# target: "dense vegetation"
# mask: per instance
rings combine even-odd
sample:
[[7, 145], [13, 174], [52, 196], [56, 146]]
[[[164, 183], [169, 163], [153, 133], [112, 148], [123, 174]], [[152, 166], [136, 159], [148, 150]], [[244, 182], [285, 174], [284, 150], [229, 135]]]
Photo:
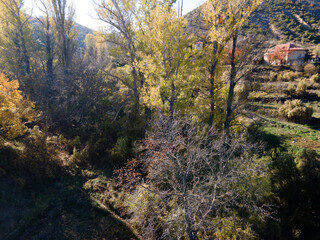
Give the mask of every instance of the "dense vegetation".
[[[201, 7], [201, 31], [190, 31], [192, 13], [185, 18], [177, 15], [173, 6], [175, 1], [163, 0], [134, 1], [130, 0], [98, 1], [96, 6], [99, 19], [108, 24], [108, 28], [100, 32], [79, 33], [74, 20], [75, 11], [67, 0], [38, 0], [43, 16], [33, 18], [25, 13], [23, 0], [0, 0], [0, 211], [0, 239], [9, 239], [245, 239], [320, 239], [320, 211], [318, 202], [320, 195], [320, 94], [319, 67], [315, 64], [284, 66], [267, 66], [262, 63], [263, 52], [269, 43], [261, 27], [266, 16], [277, 28], [277, 17], [291, 26], [284, 38], [314, 43], [319, 41], [316, 13], [319, 4], [315, 1], [312, 11], [304, 8], [305, 1], [211, 0]], [[310, 27], [301, 27], [301, 21], [294, 14], [298, 14]], [[203, 46], [195, 48], [194, 43], [203, 40]]]

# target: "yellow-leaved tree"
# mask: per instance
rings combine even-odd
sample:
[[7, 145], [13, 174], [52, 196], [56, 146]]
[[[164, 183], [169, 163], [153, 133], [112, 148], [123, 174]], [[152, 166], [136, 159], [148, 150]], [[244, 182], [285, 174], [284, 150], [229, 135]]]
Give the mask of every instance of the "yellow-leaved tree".
[[26, 130], [25, 122], [29, 121], [33, 121], [36, 115], [34, 108], [34, 103], [28, 100], [23, 98], [22, 93], [19, 89], [19, 82], [16, 80], [11, 81], [2, 73], [0, 73], [0, 128], [3, 133], [9, 138], [14, 138], [20, 136], [24, 134]]
[[139, 40], [142, 44], [144, 48], [141, 54], [140, 68], [144, 75], [145, 79], [144, 91], [142, 93], [145, 104], [150, 108], [159, 108], [166, 111], [172, 111], [176, 110], [183, 111], [187, 109], [190, 111], [194, 104], [198, 87], [197, 67], [197, 63], [194, 59], [195, 51], [191, 49], [192, 37], [185, 32], [186, 20], [181, 17], [179, 18], [176, 12], [171, 7], [171, 2], [169, 1], [150, 0], [146, 1], [142, 5], [142, 10], [144, 18], [141, 22], [141, 30], [139, 35]]
[[29, 21], [30, 17], [26, 13], [24, 6], [24, 0], [0, 0], [0, 53], [1, 55], [0, 62], [2, 69], [12, 74], [17, 77], [22, 81], [31, 74], [31, 54], [34, 50], [34, 46], [35, 44], [32, 38], [32, 28]]

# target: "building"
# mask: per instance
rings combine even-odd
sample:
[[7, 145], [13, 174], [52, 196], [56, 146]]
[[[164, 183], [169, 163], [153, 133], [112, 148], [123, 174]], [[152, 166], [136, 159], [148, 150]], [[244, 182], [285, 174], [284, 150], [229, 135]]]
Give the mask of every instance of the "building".
[[204, 49], [203, 48], [204, 43], [200, 41], [196, 43], [195, 44], [195, 49], [200, 50]]
[[308, 60], [309, 63], [313, 63], [316, 64], [320, 62], [320, 56], [319, 56], [315, 54], [315, 55], [310, 56]]
[[291, 65], [295, 62], [299, 64], [303, 64], [304, 63], [307, 49], [302, 48], [291, 43], [286, 43], [288, 44], [284, 44], [278, 45], [272, 48], [267, 50], [267, 51], [264, 55], [264, 60], [268, 63], [274, 65]]

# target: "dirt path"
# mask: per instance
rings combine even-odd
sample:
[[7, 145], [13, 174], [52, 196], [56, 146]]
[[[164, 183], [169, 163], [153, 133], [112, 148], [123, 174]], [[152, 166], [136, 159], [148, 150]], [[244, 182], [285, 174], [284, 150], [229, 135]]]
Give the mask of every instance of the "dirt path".
[[293, 15], [299, 23], [309, 30], [313, 29], [312, 28], [309, 24], [304, 21], [299, 15], [295, 14], [293, 14]]

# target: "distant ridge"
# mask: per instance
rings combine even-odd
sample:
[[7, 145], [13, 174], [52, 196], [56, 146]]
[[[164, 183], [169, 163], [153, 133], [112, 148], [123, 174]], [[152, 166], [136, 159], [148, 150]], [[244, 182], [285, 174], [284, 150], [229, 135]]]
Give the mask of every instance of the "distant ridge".
[[[85, 37], [89, 34], [93, 34], [94, 32], [95, 31], [91, 29], [80, 24], [76, 23], [75, 24], [75, 29], [77, 30], [78, 34], [78, 47], [81, 48], [85, 48]], [[37, 32], [36, 30], [39, 24], [39, 20], [33, 17], [30, 20], [30, 22], [34, 30], [35, 37], [36, 35], [37, 37]]]
[[76, 30], [77, 28], [78, 34], [78, 41], [79, 47], [84, 48], [85, 48], [85, 37], [89, 34], [93, 34], [94, 32], [93, 30], [89, 28], [84, 26], [77, 23], [75, 25]]

